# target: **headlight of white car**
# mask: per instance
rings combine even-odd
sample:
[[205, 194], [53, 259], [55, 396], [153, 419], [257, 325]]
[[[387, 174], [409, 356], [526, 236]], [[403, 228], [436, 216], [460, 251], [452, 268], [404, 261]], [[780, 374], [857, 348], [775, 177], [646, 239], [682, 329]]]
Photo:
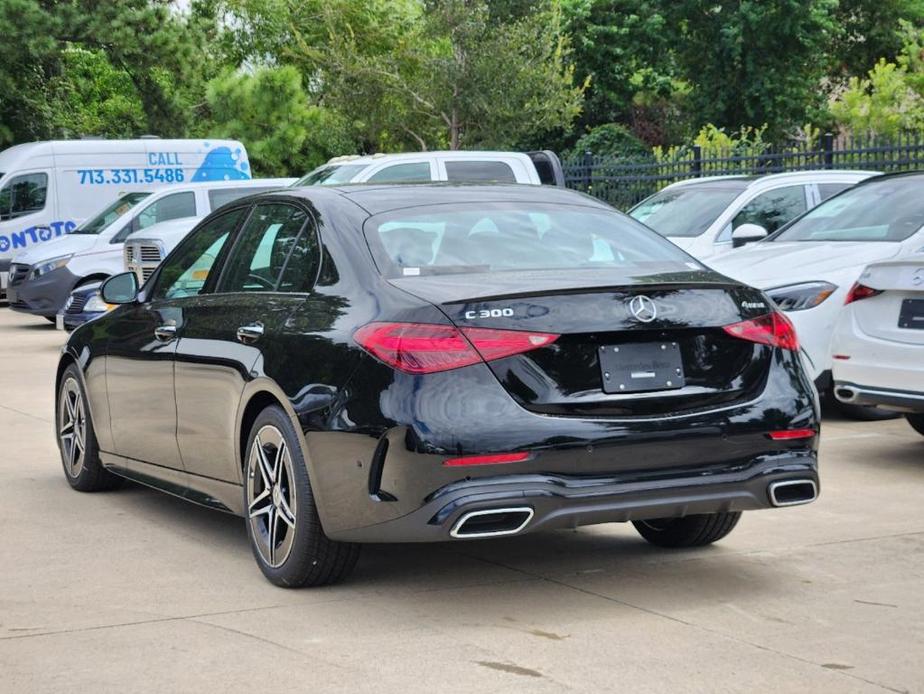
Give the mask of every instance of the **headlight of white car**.
[[83, 309], [84, 312], [106, 312], [112, 309], [114, 306], [109, 304], [104, 301], [99, 293], [95, 293], [86, 303]]
[[59, 268], [64, 267], [73, 256], [72, 254], [51, 259], [35, 265], [32, 268], [31, 274], [33, 278], [39, 277]]
[[779, 308], [785, 311], [798, 311], [812, 308], [821, 304], [837, 289], [836, 285], [822, 281], [814, 281], [773, 288], [766, 291], [767, 295], [776, 303]]

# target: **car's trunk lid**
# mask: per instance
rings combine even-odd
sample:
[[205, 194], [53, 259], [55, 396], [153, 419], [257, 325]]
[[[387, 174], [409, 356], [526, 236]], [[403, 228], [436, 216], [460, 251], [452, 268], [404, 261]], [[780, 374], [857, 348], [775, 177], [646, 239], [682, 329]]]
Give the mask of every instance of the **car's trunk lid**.
[[631, 277], [615, 278], [613, 271], [580, 275], [580, 282], [565, 272], [475, 274], [392, 279], [397, 286], [440, 307], [450, 320], [459, 328], [486, 328], [559, 334], [555, 343], [515, 356], [488, 362], [491, 369], [509, 393], [527, 409], [548, 414], [592, 416], [645, 416], [710, 408], [752, 397], [762, 388], [770, 362], [772, 348], [730, 336], [722, 327], [768, 313], [770, 309], [760, 292], [734, 283], [709, 271], [647, 275], [644, 280]]

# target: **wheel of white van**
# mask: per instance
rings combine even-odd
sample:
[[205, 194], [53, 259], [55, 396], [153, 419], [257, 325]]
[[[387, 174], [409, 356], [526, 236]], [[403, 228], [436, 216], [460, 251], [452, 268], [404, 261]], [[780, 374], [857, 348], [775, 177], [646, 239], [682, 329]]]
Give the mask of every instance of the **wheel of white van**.
[[920, 434], [924, 436], [924, 413], [918, 413], [916, 414], [906, 414], [905, 417], [912, 428]]
[[66, 479], [73, 488], [79, 491], [90, 492], [116, 488], [122, 484], [122, 478], [106, 470], [100, 462], [99, 451], [89, 408], [77, 365], [71, 364], [63, 373], [58, 392], [56, 410], [56, 422], [57, 440]]
[[325, 535], [319, 518], [299, 441], [291, 421], [279, 406], [269, 406], [258, 415], [251, 430], [245, 454], [244, 504], [247, 530], [255, 559], [266, 578], [276, 585], [284, 587], [316, 586], [334, 583], [345, 577], [353, 569], [359, 554], [359, 545], [332, 541]]
[[693, 515], [680, 518], [667, 518], [642, 521], [632, 521], [635, 528], [644, 539], [657, 546], [672, 548], [693, 547], [711, 544], [725, 537], [734, 529], [741, 517], [741, 512], [728, 512], [724, 513]]

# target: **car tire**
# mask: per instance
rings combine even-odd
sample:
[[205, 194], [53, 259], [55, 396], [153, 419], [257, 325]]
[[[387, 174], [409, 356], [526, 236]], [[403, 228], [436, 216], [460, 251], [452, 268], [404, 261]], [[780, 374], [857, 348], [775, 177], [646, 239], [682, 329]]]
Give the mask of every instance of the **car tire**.
[[667, 518], [642, 521], [633, 521], [633, 525], [642, 537], [650, 543], [661, 547], [672, 548], [694, 547], [708, 545], [725, 537], [734, 529], [741, 517], [741, 512], [724, 512], [724, 513], [693, 515], [680, 518]]
[[244, 456], [244, 503], [245, 523], [253, 554], [264, 576], [275, 585], [289, 588], [326, 585], [338, 582], [350, 573], [359, 557], [360, 545], [332, 541], [325, 534], [320, 521], [298, 436], [291, 421], [282, 408], [274, 405], [266, 408], [258, 415], [250, 431]]
[[87, 400], [79, 369], [75, 364], [71, 364], [65, 370], [61, 378], [56, 401], [56, 437], [66, 479], [73, 489], [84, 492], [91, 492], [109, 490], [121, 486], [124, 479], [104, 469], [99, 456], [99, 449]]
[[917, 413], [913, 414], [906, 414], [905, 416], [908, 422], [913, 429], [920, 434], [924, 436], [924, 413]]

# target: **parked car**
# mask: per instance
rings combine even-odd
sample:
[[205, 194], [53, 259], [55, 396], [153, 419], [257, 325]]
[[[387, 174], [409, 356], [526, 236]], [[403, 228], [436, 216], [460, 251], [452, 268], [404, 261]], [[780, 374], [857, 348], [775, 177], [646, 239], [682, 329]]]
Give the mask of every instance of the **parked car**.
[[539, 151], [526, 153], [479, 151], [434, 151], [408, 153], [337, 157], [309, 173], [297, 182], [295, 186], [326, 185], [338, 185], [348, 183], [411, 183], [444, 181], [457, 182], [483, 182], [565, 185], [564, 175], [559, 158], [552, 151]]
[[290, 185], [294, 179], [252, 179], [240, 181], [222, 181], [166, 187], [152, 192], [129, 193], [106, 208], [95, 217], [69, 234], [17, 255], [11, 267], [9, 290], [10, 307], [17, 311], [45, 317], [53, 322], [73, 289], [87, 283], [100, 281], [123, 270], [123, 243], [129, 235], [158, 223], [174, 219], [199, 217], [239, 197]]
[[[137, 273], [139, 287], [148, 279], [161, 260], [202, 218], [196, 217], [184, 217], [153, 225], [140, 232], [145, 238], [136, 240], [134, 235], [129, 236], [124, 243], [124, 261], [123, 270], [130, 270]], [[56, 317], [56, 328], [71, 331], [83, 324], [115, 308], [115, 306], [104, 302], [100, 295], [101, 280], [80, 285], [73, 290]]]
[[834, 393], [838, 400], [851, 405], [864, 405], [904, 413], [913, 428], [924, 436], [924, 246], [902, 259], [873, 264], [866, 268], [848, 295], [846, 307], [840, 313], [832, 340]]
[[14, 254], [69, 233], [104, 206], [114, 202], [125, 193], [147, 191], [158, 185], [251, 178], [246, 148], [240, 142], [232, 140], [162, 140], [153, 136], [135, 140], [90, 139], [23, 143], [0, 151], [0, 295], [5, 294], [9, 268]]
[[60, 330], [72, 331], [81, 325], [102, 315], [116, 307], [103, 301], [100, 293], [101, 281], [87, 283], [74, 289], [65, 302], [61, 310], [56, 316], [56, 328]]
[[350, 572], [362, 542], [461, 541], [597, 523], [632, 521], [646, 541], [669, 547], [705, 545], [728, 535], [743, 511], [811, 502], [817, 495], [816, 441], [819, 424], [815, 390], [803, 369], [791, 323], [758, 291], [714, 273], [642, 225], [581, 193], [550, 187], [419, 185], [297, 188], [240, 200], [207, 217], [172, 251], [140, 291], [133, 271], [112, 277], [102, 285], [103, 300], [120, 306], [70, 335], [57, 376], [56, 429], [66, 480], [79, 491], [113, 488], [122, 476], [243, 517], [257, 563], [269, 581], [285, 586], [332, 583]]
[[[812, 377], [822, 392], [830, 392], [832, 363], [831, 338], [835, 324], [852, 288], [867, 264], [915, 252], [924, 246], [924, 172], [880, 176], [868, 179], [821, 204], [766, 240], [733, 253], [716, 257], [709, 261], [714, 269], [737, 280], [762, 288], [793, 321]], [[842, 403], [845, 413], [861, 417], [870, 415], [870, 411]]]
[[628, 213], [698, 258], [706, 259], [753, 241], [761, 240], [801, 214], [836, 194], [876, 173], [863, 171], [821, 170], [778, 174], [763, 176], [726, 176], [692, 179], [672, 184], [633, 207]]

